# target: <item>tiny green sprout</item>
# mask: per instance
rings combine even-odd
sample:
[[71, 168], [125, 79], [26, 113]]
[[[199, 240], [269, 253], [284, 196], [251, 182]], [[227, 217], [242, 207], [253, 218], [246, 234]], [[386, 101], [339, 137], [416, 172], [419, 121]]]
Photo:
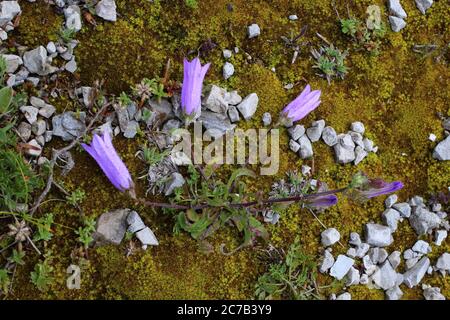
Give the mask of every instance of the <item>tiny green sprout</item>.
[[326, 57], [325, 56], [321, 56], [323, 57], [320, 57], [316, 65], [324, 74], [331, 76], [335, 74], [334, 70], [335, 66], [335, 63]]
[[164, 85], [160, 83], [155, 85], [153, 90], [153, 95], [156, 96], [156, 97], [159, 103], [161, 100], [161, 98], [169, 96], [164, 91]]
[[95, 226], [96, 222], [94, 218], [86, 218], [84, 222], [84, 227], [79, 227], [77, 231], [74, 232], [78, 235], [78, 241], [82, 243], [85, 249], [87, 249], [94, 239], [93, 238], [93, 234], [95, 230]]
[[161, 161], [169, 154], [168, 150], [161, 152], [155, 147], [151, 147], [143, 146], [142, 149], [142, 153], [143, 159], [148, 165], [152, 166], [157, 164]]
[[24, 265], [25, 263], [23, 259], [25, 256], [25, 252], [20, 250], [18, 251], [15, 249], [13, 249], [12, 255], [9, 259], [9, 261], [15, 264], [20, 265]]
[[52, 232], [51, 231], [51, 225], [53, 224], [54, 220], [53, 215], [52, 213], [48, 213], [43, 217], [39, 219], [38, 220], [36, 224], [38, 229], [33, 238], [33, 240], [37, 242], [38, 241], [42, 240], [43, 241], [50, 241], [53, 236]]
[[127, 106], [131, 104], [132, 102], [132, 101], [128, 95], [124, 92], [122, 92], [119, 97], [119, 104], [122, 106]]
[[7, 293], [10, 283], [10, 278], [6, 269], [2, 268], [1, 270], [0, 268], [0, 290], [4, 292], [2, 293]]
[[30, 275], [31, 277], [31, 282], [37, 287], [39, 291], [45, 291], [48, 287], [49, 285], [53, 283], [54, 279], [51, 275], [53, 271], [53, 267], [51, 266], [49, 261], [47, 259], [42, 262], [37, 263], [35, 266], [34, 271], [32, 271]]
[[73, 206], [78, 206], [85, 198], [85, 193], [82, 189], [78, 188], [77, 189], [67, 196], [66, 197], [67, 202]]
[[2, 56], [0, 56], [0, 84], [3, 85], [4, 83], [4, 75], [6, 74], [7, 66], [6, 59]]
[[185, 0], [186, 6], [192, 9], [196, 9], [198, 7], [198, 3], [197, 0]]
[[354, 36], [356, 33], [358, 29], [359, 21], [355, 19], [351, 18], [347, 19], [342, 19], [340, 20], [341, 26], [341, 32], [347, 35]]
[[144, 122], [147, 122], [150, 118], [152, 116], [153, 112], [146, 108], [144, 108], [142, 112], [142, 118]]
[[366, 175], [365, 174], [361, 172], [357, 172], [352, 178], [352, 180], [349, 185], [349, 188], [360, 188], [364, 186], [368, 183], [368, 179]]
[[126, 231], [124, 239], [126, 240], [124, 241], [128, 241], [132, 240], [134, 234], [132, 232], [128, 231]]
[[58, 34], [60, 38], [64, 43], [68, 43], [73, 40], [76, 34], [76, 30], [72, 28], [61, 28]]

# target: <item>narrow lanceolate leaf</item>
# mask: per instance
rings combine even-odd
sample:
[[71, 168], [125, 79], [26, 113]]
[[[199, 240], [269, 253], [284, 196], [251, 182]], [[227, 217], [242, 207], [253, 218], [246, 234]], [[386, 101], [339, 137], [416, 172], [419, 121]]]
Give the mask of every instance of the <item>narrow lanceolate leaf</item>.
[[3, 114], [8, 112], [9, 111], [9, 107], [11, 103], [12, 99], [12, 89], [8, 87], [3, 87], [5, 88], [0, 89], [0, 116]]

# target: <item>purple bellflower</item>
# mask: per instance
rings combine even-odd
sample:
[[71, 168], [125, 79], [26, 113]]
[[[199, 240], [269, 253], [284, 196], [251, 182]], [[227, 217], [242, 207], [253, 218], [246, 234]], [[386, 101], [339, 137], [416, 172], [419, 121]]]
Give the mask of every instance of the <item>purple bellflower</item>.
[[199, 58], [197, 57], [190, 62], [186, 59], [184, 59], [184, 75], [181, 96], [181, 106], [184, 114], [190, 117], [195, 117], [199, 115], [201, 111], [201, 98], [203, 82], [205, 76], [210, 66], [210, 63], [202, 66]]
[[311, 112], [320, 105], [321, 101], [320, 98], [321, 94], [321, 90], [317, 90], [311, 91], [310, 85], [308, 84], [299, 96], [284, 108], [281, 113], [281, 123], [284, 124], [292, 123], [300, 120], [307, 116]]
[[309, 198], [306, 202], [308, 206], [318, 208], [325, 208], [330, 207], [336, 204], [337, 204], [338, 200], [337, 196], [333, 194], [330, 195], [318, 196], [314, 198], [310, 199]]
[[133, 196], [134, 192], [134, 185], [128, 169], [120, 158], [112, 144], [110, 133], [106, 132], [101, 136], [95, 134], [90, 146], [83, 143], [81, 144], [84, 150], [88, 152], [95, 160], [106, 176], [115, 187], [122, 192], [129, 190]]
[[367, 186], [368, 188], [364, 190], [361, 190], [360, 192], [362, 196], [368, 199], [382, 195], [383, 195], [395, 192], [403, 188], [404, 187], [403, 183], [399, 181], [395, 181], [390, 183], [386, 182], [381, 179], [370, 179]]

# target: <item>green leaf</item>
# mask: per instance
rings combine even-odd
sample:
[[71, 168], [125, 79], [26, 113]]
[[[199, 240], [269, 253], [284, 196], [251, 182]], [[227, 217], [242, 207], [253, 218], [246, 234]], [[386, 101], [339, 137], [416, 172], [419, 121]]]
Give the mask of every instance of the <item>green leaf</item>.
[[3, 87], [5, 88], [0, 89], [0, 115], [8, 112], [12, 99], [12, 89], [8, 87]]
[[256, 175], [252, 170], [245, 168], [240, 168], [235, 170], [234, 170], [228, 181], [227, 186], [227, 193], [229, 189], [230, 190], [231, 187], [235, 180], [236, 180], [240, 177], [245, 176], [249, 176], [255, 178], [256, 176]]
[[12, 256], [8, 259], [12, 262], [18, 265], [24, 265], [25, 263], [23, 259], [25, 256], [25, 252], [21, 251], [16, 251], [18, 250], [14, 249], [13, 250]]

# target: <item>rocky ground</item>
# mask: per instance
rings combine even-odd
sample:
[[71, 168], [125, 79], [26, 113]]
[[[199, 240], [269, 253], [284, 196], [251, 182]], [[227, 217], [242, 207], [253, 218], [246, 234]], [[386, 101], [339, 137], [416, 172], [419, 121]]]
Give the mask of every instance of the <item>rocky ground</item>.
[[[145, 299], [192, 298], [255, 298], [255, 283], [269, 268], [261, 253], [271, 246], [285, 251], [297, 236], [303, 249], [317, 265], [317, 295], [323, 299], [414, 299], [441, 300], [450, 298], [450, 246], [447, 238], [450, 182], [450, 117], [449, 36], [450, 6], [444, 1], [360, 1], [335, 7], [327, 1], [275, 1], [272, 5], [258, 1], [198, 1], [197, 7], [188, 7], [184, 1], [117, 1], [111, 0], [0, 1], [1, 53], [6, 62], [5, 86], [27, 95], [14, 115], [14, 128], [27, 164], [44, 176], [49, 165], [55, 166], [55, 180], [46, 200], [34, 206], [43, 188], [35, 191], [32, 201], [19, 204], [13, 211], [42, 219], [52, 213], [52, 238], [37, 244], [23, 237], [24, 265], [8, 261], [12, 232], [23, 227], [15, 220], [0, 223], [0, 252], [13, 276], [7, 298], [31, 298], [141, 298]], [[297, 170], [312, 189], [344, 187], [358, 171], [390, 181], [401, 180], [405, 186], [398, 193], [361, 203], [341, 195], [337, 206], [313, 212], [295, 205], [282, 212], [265, 212], [261, 219], [267, 226], [269, 238], [228, 256], [220, 252], [224, 247], [239, 247], [241, 235], [237, 231], [222, 229], [211, 237], [208, 250], [185, 232], [174, 233], [174, 217], [168, 212], [143, 205], [114, 190], [93, 160], [77, 145], [92, 132], [110, 132], [117, 150], [134, 177], [137, 195], [154, 202], [176, 196], [176, 190], [190, 182], [186, 170], [189, 159], [170, 151], [176, 142], [170, 133], [183, 126], [180, 103], [183, 57], [198, 55], [212, 66], [206, 79], [200, 119], [208, 135], [214, 140], [237, 128], [269, 128], [275, 125], [280, 110], [300, 93], [307, 83], [322, 91], [322, 105], [300, 122], [281, 130], [280, 170], [277, 175], [245, 179], [249, 192], [276, 190], [289, 171]], [[344, 37], [337, 16], [353, 15], [364, 21], [368, 6], [378, 4], [387, 32], [379, 42], [376, 54], [356, 45], [355, 39]], [[332, 45], [345, 50], [346, 72], [323, 73], [315, 63]], [[51, 263], [51, 283], [39, 289], [29, 276], [39, 263]], [[70, 264], [81, 265], [82, 285], [80, 291], [66, 288], [66, 269]], [[87, 221], [94, 221], [93, 241], [83, 248], [79, 229]], [[141, 146], [155, 145], [164, 159], [154, 164]], [[233, 168], [226, 166], [218, 170], [217, 177], [230, 177]], [[54, 152], [74, 142], [70, 150], [61, 152], [53, 164]]]

